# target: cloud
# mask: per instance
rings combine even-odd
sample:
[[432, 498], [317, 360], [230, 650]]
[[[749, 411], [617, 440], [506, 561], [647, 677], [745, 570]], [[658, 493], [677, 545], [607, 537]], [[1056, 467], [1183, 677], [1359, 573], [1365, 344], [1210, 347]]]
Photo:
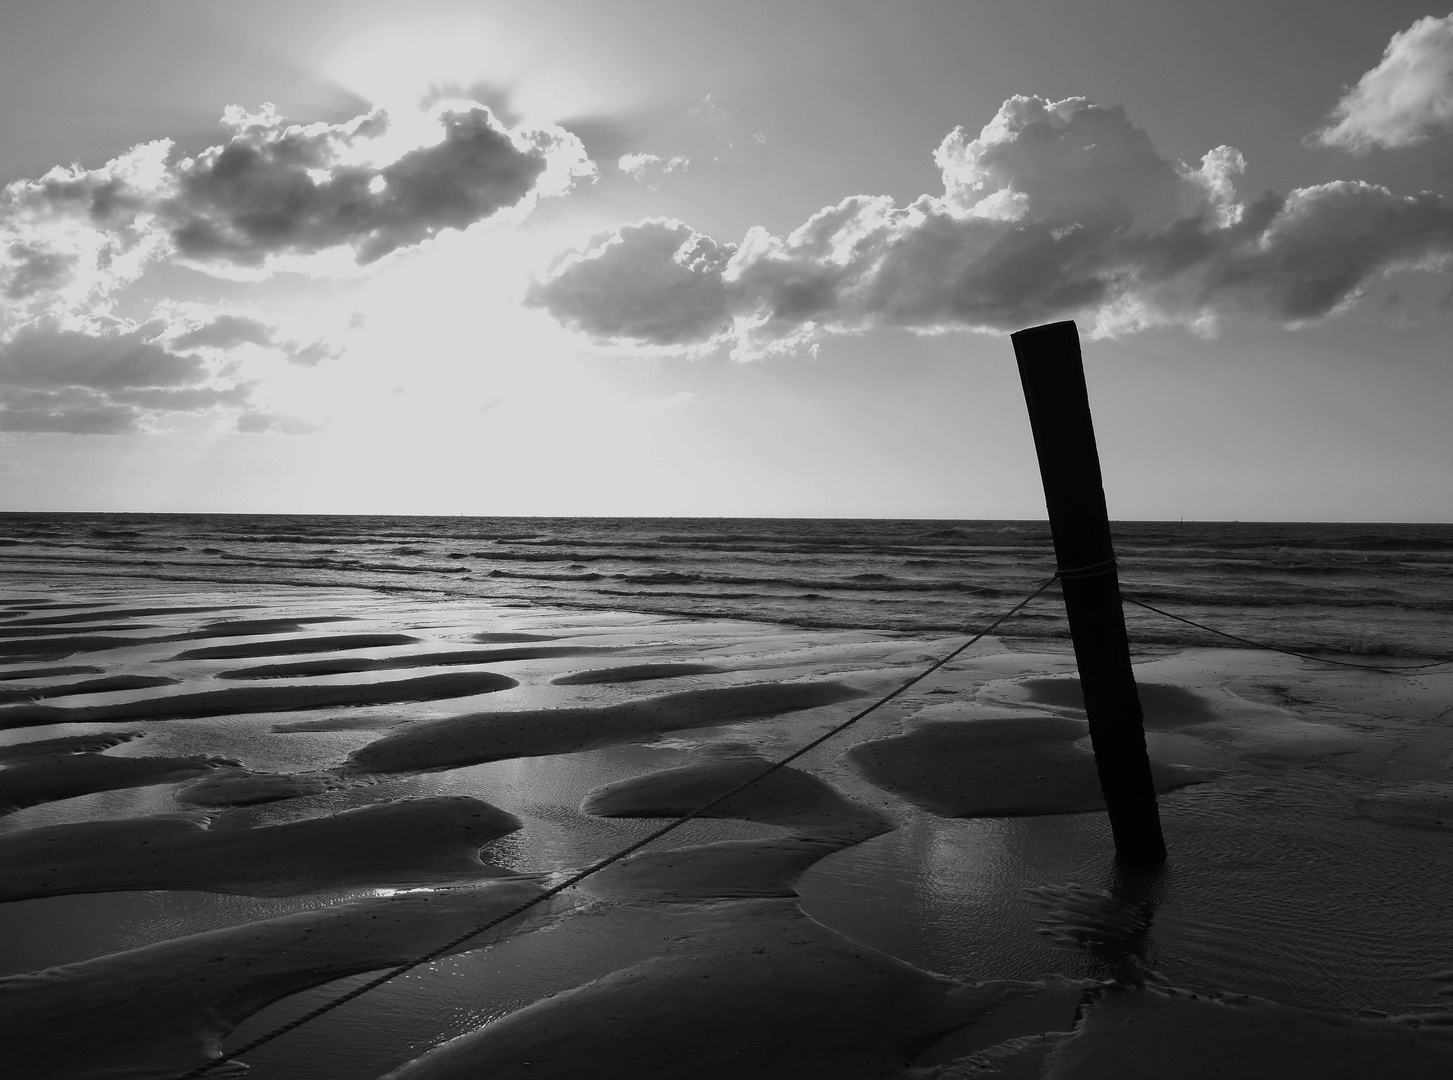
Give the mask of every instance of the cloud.
[[1332, 113], [1332, 123], [1312, 136], [1313, 141], [1363, 154], [1375, 147], [1392, 149], [1414, 145], [1453, 131], [1453, 13], [1442, 18], [1424, 17], [1390, 39], [1380, 63], [1362, 76], [1356, 85], [1346, 92]]
[[18, 180], [0, 189], [0, 307], [10, 324], [57, 312], [78, 310], [136, 277], [166, 244], [156, 218], [156, 192], [165, 186], [169, 142], [144, 143], [96, 170], [59, 166], [37, 180]]
[[197, 325], [170, 339], [168, 345], [171, 349], [188, 348], [209, 348], [226, 351], [248, 344], [264, 348], [276, 349], [285, 359], [302, 366], [313, 366], [325, 360], [338, 358], [342, 352], [341, 348], [320, 339], [305, 343], [279, 338], [274, 328], [261, 320], [248, 316], [232, 313], [222, 313], [203, 323]]
[[113, 402], [139, 406], [146, 409], [166, 411], [199, 411], [221, 406], [245, 404], [252, 388], [244, 383], [226, 387], [190, 387], [178, 389], [154, 388], [137, 388], [111, 392], [110, 397]]
[[206, 378], [207, 370], [196, 356], [172, 352], [156, 341], [163, 327], [148, 324], [132, 329], [99, 334], [44, 325], [26, 326], [0, 349], [0, 383], [13, 386], [32, 387], [74, 386], [103, 391], [196, 384]]
[[1080, 97], [1057, 102], [1016, 96], [974, 137], [961, 127], [948, 134], [935, 152], [945, 191], [899, 206], [890, 197], [853, 196], [820, 211], [784, 238], [754, 227], [738, 245], [720, 243], [678, 221], [651, 220], [623, 227], [562, 258], [528, 292], [526, 300], [601, 342], [701, 350], [726, 343], [740, 359], [807, 346], [822, 335], [892, 325], [926, 333], [954, 329], [1003, 331], [1057, 318], [1084, 317], [1100, 335], [1161, 325], [1186, 325], [1206, 332], [1226, 318], [1267, 318], [1290, 323], [1320, 318], [1353, 302], [1374, 281], [1394, 268], [1446, 266], [1453, 256], [1453, 208], [1436, 195], [1399, 196], [1380, 186], [1357, 182], [1331, 183], [1242, 202], [1234, 186], [1245, 165], [1239, 151], [1219, 146], [1193, 166], [1165, 158], [1119, 108], [1101, 108]]
[[653, 177], [676, 172], [684, 172], [690, 165], [690, 159], [683, 156], [673, 156], [666, 158], [652, 154], [634, 153], [621, 156], [617, 164], [618, 169], [637, 182], [646, 183]]
[[0, 431], [87, 434], [119, 434], [139, 431], [166, 414], [191, 413], [246, 404], [251, 388], [245, 383], [220, 384], [213, 369], [194, 353], [177, 352], [165, 339], [166, 324], [157, 321], [137, 326], [118, 324], [69, 327], [53, 323], [31, 323], [0, 345]]
[[0, 189], [0, 291], [9, 302], [11, 323], [78, 312], [139, 275], [154, 258], [174, 258], [205, 269], [262, 271], [287, 260], [341, 251], [363, 266], [450, 229], [462, 229], [506, 214], [525, 214], [539, 197], [560, 194], [595, 171], [577, 137], [555, 126], [504, 128], [487, 108], [474, 102], [444, 102], [413, 123], [397, 124], [381, 110], [338, 124], [288, 125], [269, 105], [254, 114], [229, 106], [221, 120], [228, 133], [224, 142], [191, 157], [179, 156], [170, 141], [147, 143], [95, 170], [60, 166], [39, 179], [17, 181]]
[[233, 132], [228, 142], [175, 165], [176, 191], [164, 204], [171, 239], [178, 253], [191, 259], [256, 266], [275, 254], [307, 254], [348, 247], [361, 265], [372, 262], [400, 247], [419, 243], [445, 228], [463, 229], [527, 200], [546, 171], [552, 154], [570, 154], [583, 169], [583, 148], [565, 131], [508, 132], [486, 107], [469, 102], [437, 105], [435, 116], [444, 136], [438, 142], [409, 150], [386, 164], [376, 166], [363, 158], [364, 144], [387, 133], [388, 117], [379, 111], [340, 125], [287, 126], [270, 107], [251, 115], [231, 108], [223, 119]]
[[281, 347], [285, 359], [300, 366], [313, 367], [326, 360], [336, 359], [342, 355], [342, 349], [320, 339], [308, 343], [284, 342]]
[[57, 395], [53, 400], [14, 404], [0, 399], [0, 432], [33, 434], [40, 433], [58, 433], [88, 435], [113, 435], [133, 433], [138, 429], [138, 410], [94, 400], [78, 400]]
[[183, 333], [170, 341], [173, 348], [211, 347], [226, 350], [245, 344], [252, 344], [264, 347], [270, 346], [273, 341], [273, 329], [267, 324], [255, 318], [234, 314], [221, 314], [209, 321]]
[[322, 425], [308, 420], [283, 414], [252, 410], [240, 414], [236, 419], [235, 427], [238, 432], [252, 434], [264, 434], [301, 435], [314, 433], [322, 429]]
[[735, 246], [723, 245], [673, 219], [649, 219], [594, 238], [587, 250], [563, 257], [545, 281], [531, 285], [525, 303], [544, 307], [563, 323], [599, 339], [673, 346], [709, 340], [729, 327], [731, 298], [722, 278]]

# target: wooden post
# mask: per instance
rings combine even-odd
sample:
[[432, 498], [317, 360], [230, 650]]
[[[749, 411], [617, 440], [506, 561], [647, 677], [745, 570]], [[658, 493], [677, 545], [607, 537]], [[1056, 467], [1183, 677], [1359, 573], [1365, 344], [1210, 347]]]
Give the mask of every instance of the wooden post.
[[[1143, 715], [1132, 670], [1100, 468], [1076, 327], [1070, 320], [1023, 330], [1011, 335], [1035, 441], [1058, 566], [1069, 573], [1060, 580], [1082, 685], [1094, 757], [1119, 859], [1144, 866], [1165, 860], [1166, 854], [1143, 729]], [[1091, 568], [1081, 576], [1072, 571]]]

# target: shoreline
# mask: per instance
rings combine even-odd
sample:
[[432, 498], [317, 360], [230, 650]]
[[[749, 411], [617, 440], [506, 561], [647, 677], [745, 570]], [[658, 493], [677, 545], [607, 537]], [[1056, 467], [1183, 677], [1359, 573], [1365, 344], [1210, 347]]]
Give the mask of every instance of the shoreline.
[[[626, 610], [696, 618], [757, 620], [812, 629], [874, 628], [912, 633], [955, 633], [983, 625], [1054, 570], [1045, 522], [771, 519], [465, 519], [147, 515], [109, 517], [30, 515], [0, 550], [0, 571], [184, 579], [202, 584], [231, 581], [262, 589], [298, 582], [310, 587], [368, 587], [379, 591], [604, 612]], [[1116, 537], [1125, 594], [1254, 641], [1305, 652], [1453, 660], [1449, 575], [1453, 573], [1453, 526], [1421, 524], [1173, 523], [1119, 522]], [[1161, 646], [1217, 645], [1214, 637], [1130, 605], [1125, 612], [1133, 641]], [[1016, 635], [1035, 640], [1068, 640], [1067, 624], [1053, 604], [1017, 615]]]

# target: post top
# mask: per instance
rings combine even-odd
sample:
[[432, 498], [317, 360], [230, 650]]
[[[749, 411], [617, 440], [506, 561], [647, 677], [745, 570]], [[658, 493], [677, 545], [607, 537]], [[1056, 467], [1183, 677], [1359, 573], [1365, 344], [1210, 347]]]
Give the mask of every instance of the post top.
[[1049, 335], [1061, 335], [1067, 333], [1077, 336], [1078, 332], [1075, 322], [1071, 320], [1063, 320], [1022, 329], [1010, 334], [1011, 341], [1031, 336]]

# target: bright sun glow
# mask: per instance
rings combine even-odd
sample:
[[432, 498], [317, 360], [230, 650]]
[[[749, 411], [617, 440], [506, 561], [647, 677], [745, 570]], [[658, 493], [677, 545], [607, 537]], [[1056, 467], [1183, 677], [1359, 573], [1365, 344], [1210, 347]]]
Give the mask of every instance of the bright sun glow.
[[409, 23], [378, 25], [344, 43], [322, 66], [324, 73], [375, 104], [390, 108], [416, 107], [433, 88], [452, 85], [463, 87], [485, 79], [496, 79], [512, 65], [510, 43], [494, 26], [478, 18], [469, 23], [434, 26]]
[[375, 26], [346, 42], [322, 63], [322, 73], [371, 102], [398, 113], [414, 110], [438, 97], [467, 97], [472, 89], [486, 88], [507, 98], [511, 110], [530, 123], [552, 122], [601, 107], [605, 90], [581, 75], [558, 54], [543, 55], [530, 43], [516, 38], [488, 19], [478, 17], [446, 23], [392, 23]]

